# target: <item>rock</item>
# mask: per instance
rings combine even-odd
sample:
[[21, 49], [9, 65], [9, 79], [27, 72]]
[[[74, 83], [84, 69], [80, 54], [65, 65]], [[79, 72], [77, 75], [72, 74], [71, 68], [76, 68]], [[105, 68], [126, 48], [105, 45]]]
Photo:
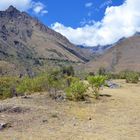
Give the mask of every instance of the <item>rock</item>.
[[14, 107], [12, 108], [7, 112], [12, 113], [19, 113], [23, 112], [23, 109], [19, 107]]
[[55, 100], [58, 101], [63, 101], [65, 98], [61, 95], [59, 95], [55, 97]]
[[0, 130], [4, 130], [3, 129], [11, 127], [12, 126], [8, 123], [0, 123]]
[[112, 82], [113, 81], [107, 81], [106, 84], [108, 87], [113, 89], [120, 88], [120, 85], [117, 84]]
[[1, 118], [5, 118], [5, 115], [1, 115]]
[[26, 95], [21, 98], [26, 99], [31, 99], [33, 98]]
[[89, 116], [88, 120], [92, 120], [91, 116], [90, 118]]
[[73, 125], [76, 126], [76, 124]]
[[45, 119], [41, 121], [44, 123], [48, 123], [48, 121], [49, 120]]

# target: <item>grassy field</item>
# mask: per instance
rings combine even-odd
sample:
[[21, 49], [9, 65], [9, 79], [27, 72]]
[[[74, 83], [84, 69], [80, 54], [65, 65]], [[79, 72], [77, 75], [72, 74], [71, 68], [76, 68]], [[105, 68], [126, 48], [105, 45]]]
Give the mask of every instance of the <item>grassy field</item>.
[[101, 91], [103, 95], [110, 95], [111, 97], [104, 96], [100, 97], [100, 100], [94, 100], [90, 103], [86, 102], [60, 101], [55, 101], [49, 98], [48, 94], [46, 93], [41, 94], [39, 93], [29, 96], [29, 98], [25, 99], [21, 97], [12, 98], [0, 102], [0, 108], [4, 108], [6, 109], [0, 112], [0, 122], [7, 122], [11, 124], [11, 127], [0, 131], [0, 140], [139, 140], [140, 138], [140, 84], [126, 84], [124, 80], [116, 80], [115, 82], [122, 86], [120, 88], [114, 89], [105, 88]]

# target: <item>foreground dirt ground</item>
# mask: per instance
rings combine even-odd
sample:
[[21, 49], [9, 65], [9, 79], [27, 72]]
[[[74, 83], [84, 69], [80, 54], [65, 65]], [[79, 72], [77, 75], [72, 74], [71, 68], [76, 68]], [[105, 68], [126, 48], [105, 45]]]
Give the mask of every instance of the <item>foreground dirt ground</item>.
[[125, 82], [121, 80], [122, 81], [117, 81], [122, 87], [117, 89], [112, 89], [106, 88], [100, 92], [103, 94], [111, 95], [111, 97], [102, 96], [100, 100], [90, 103], [86, 102], [81, 102], [59, 101], [55, 101], [50, 99], [47, 94], [38, 94], [30, 96], [30, 98], [26, 99], [20, 97], [18, 98], [9, 99], [4, 101], [0, 101], [0, 108], [10, 108], [6, 110], [0, 111], [0, 122], [7, 122], [11, 124], [11, 127], [0, 131], [0, 140], [140, 140], [140, 84], [125, 84]]

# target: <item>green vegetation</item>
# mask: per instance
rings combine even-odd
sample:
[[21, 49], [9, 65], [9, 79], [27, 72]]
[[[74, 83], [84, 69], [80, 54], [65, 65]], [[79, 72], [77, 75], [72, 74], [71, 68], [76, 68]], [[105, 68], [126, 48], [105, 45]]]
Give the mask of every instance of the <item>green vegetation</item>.
[[61, 69], [61, 70], [64, 76], [65, 75], [70, 76], [74, 76], [75, 74], [73, 67], [71, 66], [65, 67], [67, 66], [63, 66]]
[[85, 93], [87, 90], [88, 86], [87, 86], [81, 81], [77, 78], [78, 79], [74, 78], [71, 83], [69, 87], [67, 88], [66, 89], [66, 97], [71, 100], [79, 101], [80, 100], [84, 100], [85, 98]]
[[64, 89], [66, 86], [66, 78], [71, 77], [68, 75], [74, 75], [74, 71], [72, 67], [66, 67], [62, 69], [57, 69], [50, 71], [52, 72], [44, 73], [40, 74], [34, 77], [26, 76], [22, 78], [15, 77], [11, 77], [1, 76], [0, 79], [0, 99], [3, 99], [10, 98], [14, 96], [29, 94], [37, 92], [41, 92], [48, 91], [50, 94], [50, 96], [55, 96], [57, 91], [60, 90], [64, 90]]
[[105, 69], [104, 68], [100, 68], [98, 73], [101, 75], [96, 75], [93, 73], [89, 73], [89, 74], [84, 82], [84, 80], [74, 76], [75, 74], [74, 70], [72, 66], [67, 66], [69, 67], [63, 67], [59, 69], [51, 70], [50, 72], [39, 74], [38, 75], [33, 77], [27, 76], [21, 77], [23, 78], [15, 77], [1, 76], [0, 79], [0, 99], [4, 99], [14, 97], [14, 96], [25, 95], [31, 94], [37, 92], [43, 92], [47, 91], [52, 98], [55, 99], [60, 95], [58, 95], [59, 91], [60, 91], [66, 94], [67, 99], [77, 101], [86, 99], [86, 97], [93, 97], [93, 96], [97, 99], [99, 98], [100, 94], [100, 88], [105, 85], [105, 81], [108, 79], [126, 79], [127, 84], [128, 83], [138, 83], [139, 79], [139, 73], [130, 71], [125, 71], [121, 72], [118, 74], [106, 73]]
[[101, 75], [106, 75], [107, 73], [105, 68], [104, 67], [100, 67], [98, 71], [98, 74]]
[[15, 93], [15, 87], [18, 83], [18, 78], [14, 77], [0, 77], [0, 99], [4, 99], [14, 97], [12, 96], [16, 96], [14, 95]]
[[125, 70], [127, 71], [123, 71], [121, 72], [116, 74], [112, 73], [110, 73], [106, 74], [109, 80], [110, 79], [125, 79], [127, 83], [138, 83], [139, 81], [140, 74], [137, 72], [131, 71]]
[[129, 83], [138, 83], [139, 81], [139, 74], [135, 72], [129, 71], [131, 72], [127, 72], [126, 75], [126, 82]]
[[40, 75], [36, 77], [33, 78], [25, 77], [22, 79], [20, 79], [20, 81], [16, 88], [16, 92], [19, 93], [25, 94], [23, 93], [29, 94], [35, 92], [41, 92], [46, 90], [47, 80], [47, 75], [45, 74], [41, 74], [43, 75]]
[[98, 76], [89, 76], [87, 79], [92, 88], [93, 92], [94, 95], [97, 100], [99, 97], [99, 93], [101, 86], [104, 86], [105, 84], [106, 77], [104, 76], [100, 76], [96, 75]]
[[[99, 75], [106, 76], [108, 80], [109, 79], [125, 79], [126, 81], [126, 83], [138, 83], [139, 81], [140, 73], [139, 72], [131, 71], [128, 70], [122, 71], [118, 73], [114, 73], [108, 72], [104, 67], [100, 67], [102, 68], [99, 68], [98, 73]], [[88, 74], [91, 75], [92, 77], [92, 74]]]

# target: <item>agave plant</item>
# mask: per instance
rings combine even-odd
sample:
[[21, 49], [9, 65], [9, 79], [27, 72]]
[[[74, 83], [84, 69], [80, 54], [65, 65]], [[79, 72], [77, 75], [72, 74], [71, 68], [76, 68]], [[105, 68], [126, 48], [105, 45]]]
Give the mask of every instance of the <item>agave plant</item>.
[[99, 97], [99, 93], [100, 89], [101, 86], [105, 85], [105, 83], [106, 77], [104, 76], [89, 76], [87, 79], [92, 88], [94, 92], [92, 93], [94, 94], [96, 99], [100, 98]]

